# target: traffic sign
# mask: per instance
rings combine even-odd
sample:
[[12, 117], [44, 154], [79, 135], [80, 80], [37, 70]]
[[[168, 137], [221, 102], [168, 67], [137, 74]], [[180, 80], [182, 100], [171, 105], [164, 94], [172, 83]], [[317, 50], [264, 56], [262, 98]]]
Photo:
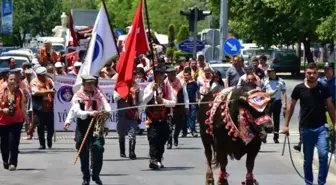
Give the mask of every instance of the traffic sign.
[[[193, 53], [193, 41], [192, 39], [188, 39], [183, 41], [178, 45], [178, 46], [180, 50], [181, 50], [187, 53]], [[196, 52], [201, 51], [205, 48], [205, 44], [202, 41], [198, 40], [196, 42]]]
[[230, 38], [226, 40], [225, 40], [223, 48], [226, 55], [233, 56], [239, 54], [241, 49], [241, 45], [239, 41], [240, 40], [238, 40], [234, 38]]
[[121, 29], [117, 29], [115, 33], [115, 36], [118, 37], [123, 34], [123, 30]]

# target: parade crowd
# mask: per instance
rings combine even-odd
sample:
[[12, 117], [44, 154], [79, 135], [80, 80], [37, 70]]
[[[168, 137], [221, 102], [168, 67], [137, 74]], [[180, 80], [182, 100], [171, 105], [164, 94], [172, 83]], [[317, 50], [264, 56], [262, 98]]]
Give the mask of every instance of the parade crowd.
[[[302, 142], [304, 150], [305, 156], [305, 175], [307, 179], [312, 181], [312, 151], [317, 142], [319, 152], [324, 153], [327, 145], [320, 136], [327, 138], [324, 126], [326, 122], [326, 110], [334, 122], [334, 105], [330, 102], [335, 102], [335, 78], [332, 64], [326, 64], [325, 69], [326, 78], [317, 83], [318, 76], [316, 64], [309, 64], [306, 71], [306, 81], [296, 86], [291, 96], [291, 102], [287, 107], [286, 82], [277, 76], [276, 70], [270, 67], [265, 56], [251, 58], [250, 65], [245, 66], [242, 57], [233, 57], [230, 61], [232, 65], [224, 76], [218, 71], [213, 71], [202, 55], [189, 59], [181, 58], [173, 64], [163, 56], [156, 59], [153, 64], [145, 55], [140, 55], [135, 59], [136, 67], [133, 74], [134, 78], [132, 86], [126, 98], [119, 97], [118, 93], [114, 93], [114, 98], [118, 108], [130, 108], [118, 111], [117, 132], [119, 136], [120, 157], [128, 157], [132, 160], [136, 159], [136, 136], [138, 125], [141, 121], [139, 115], [142, 108], [132, 108], [133, 106], [159, 104], [155, 107], [144, 107], [147, 117], [146, 123], [150, 157], [149, 168], [154, 169], [163, 168], [163, 155], [165, 150], [179, 145], [178, 137], [185, 137], [189, 134], [193, 137], [199, 137], [196, 128], [198, 112], [198, 102], [208, 93], [215, 90], [219, 91], [227, 87], [242, 86], [274, 93], [271, 102], [274, 125], [273, 142], [279, 144], [279, 136], [281, 111], [286, 112], [286, 119], [283, 132], [287, 133], [289, 121], [292, 115], [296, 100], [301, 100], [300, 124], [302, 132]], [[27, 139], [31, 139], [36, 128], [39, 140], [39, 149], [52, 148], [53, 143], [54, 125], [53, 103], [55, 92], [53, 79], [57, 75], [66, 75], [77, 76], [83, 63], [77, 56], [68, 61], [63, 52], [57, 55], [51, 48], [51, 42], [46, 42], [40, 50], [32, 63], [24, 63], [21, 70], [15, 69], [15, 58], [10, 58], [9, 63], [9, 69], [1, 71], [0, 92], [0, 132], [3, 167], [12, 171], [17, 168], [19, 148], [22, 127], [24, 126], [27, 134]], [[101, 69], [99, 75], [95, 76], [90, 75], [78, 76], [83, 79], [82, 87], [74, 95], [72, 99], [72, 106], [63, 127], [68, 128], [73, 121], [77, 123], [75, 135], [76, 147], [79, 151], [79, 155], [83, 177], [83, 185], [89, 184], [90, 178], [98, 184], [102, 184], [99, 175], [103, 165], [104, 137], [108, 132], [104, 119], [110, 115], [111, 108], [98, 85], [98, 79], [117, 79], [116, 65], [117, 61], [112, 60]], [[320, 170], [319, 180], [326, 178], [325, 155], [320, 158]], [[141, 89], [137, 83], [149, 82], [145, 88]], [[126, 136], [128, 136], [129, 150], [126, 156]], [[318, 88], [316, 92], [311, 93], [309, 89]], [[306, 139], [312, 135], [317, 139]], [[95, 120], [92, 127], [90, 127], [91, 120]], [[319, 84], [311, 87], [307, 86], [315, 83]], [[90, 133], [88, 137], [84, 137], [87, 131]], [[311, 112], [308, 110], [320, 110]], [[301, 150], [298, 145], [296, 149]], [[87, 140], [83, 144], [83, 139]]]

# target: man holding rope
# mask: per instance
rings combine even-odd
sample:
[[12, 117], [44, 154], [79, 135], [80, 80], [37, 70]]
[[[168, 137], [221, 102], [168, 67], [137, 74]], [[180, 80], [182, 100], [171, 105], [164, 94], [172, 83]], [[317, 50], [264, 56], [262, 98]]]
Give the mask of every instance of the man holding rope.
[[96, 182], [96, 184], [101, 185], [103, 184], [99, 176], [102, 168], [103, 162], [103, 156], [105, 140], [104, 139], [104, 132], [106, 137], [108, 133], [108, 128], [106, 128], [105, 121], [111, 111], [111, 108], [101, 91], [97, 89], [95, 84], [97, 79], [93, 76], [89, 75], [84, 75], [86, 76], [82, 76], [83, 84], [80, 90], [76, 92], [73, 98], [72, 102], [73, 114], [77, 118], [76, 137], [76, 147], [81, 163], [81, 170], [83, 174], [83, 181], [82, 185], [89, 185], [90, 180], [89, 159], [89, 153], [91, 148], [92, 148], [91, 152], [93, 157], [92, 162], [92, 180]]
[[319, 158], [319, 164], [318, 185], [325, 185], [328, 173], [328, 159], [329, 147], [328, 140], [329, 136], [326, 115], [326, 107], [329, 114], [334, 125], [335, 130], [335, 108], [332, 102], [328, 88], [318, 81], [318, 69], [316, 63], [309, 63], [305, 71], [306, 81], [296, 86], [293, 91], [291, 97], [291, 101], [287, 108], [285, 122], [282, 133], [289, 134], [289, 123], [294, 111], [295, 106], [297, 101], [300, 100], [300, 122], [302, 135], [304, 159], [304, 177], [307, 185], [313, 184], [313, 173], [312, 164], [315, 146], [317, 147]]

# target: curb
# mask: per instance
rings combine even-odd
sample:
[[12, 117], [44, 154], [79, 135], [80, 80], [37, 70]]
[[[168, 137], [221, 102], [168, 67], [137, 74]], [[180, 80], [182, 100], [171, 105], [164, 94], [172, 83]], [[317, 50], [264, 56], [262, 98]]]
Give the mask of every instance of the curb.
[[[333, 154], [329, 153], [328, 156], [328, 161], [329, 163], [330, 156], [333, 155], [331, 160], [329, 169], [329, 173], [333, 173], [331, 174], [336, 175], [336, 158], [335, 160], [336, 154]], [[318, 168], [319, 166], [319, 161], [318, 156], [317, 149], [315, 146], [313, 161], [313, 165]], [[300, 155], [301, 153], [301, 158], [304, 159], [303, 149], [302, 151], [301, 149]]]

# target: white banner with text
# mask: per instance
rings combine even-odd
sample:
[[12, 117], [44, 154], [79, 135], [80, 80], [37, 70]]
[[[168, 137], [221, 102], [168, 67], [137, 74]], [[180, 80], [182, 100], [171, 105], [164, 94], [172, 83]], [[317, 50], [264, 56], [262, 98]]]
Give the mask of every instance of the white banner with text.
[[[67, 117], [69, 111], [71, 107], [71, 101], [73, 94], [72, 88], [74, 85], [77, 77], [67, 76], [56, 76], [55, 82], [55, 86], [56, 92], [54, 102], [54, 117], [55, 129], [58, 131], [64, 130], [64, 123]], [[113, 98], [115, 80], [99, 80], [99, 86], [105, 94], [108, 102], [109, 102], [112, 110], [116, 109], [117, 105]], [[107, 119], [107, 124], [110, 130], [116, 130], [117, 112], [112, 112], [112, 114], [108, 120]], [[146, 117], [144, 112], [141, 112], [142, 123], [138, 125], [140, 129], [145, 129], [145, 119]], [[76, 123], [71, 123], [69, 130], [74, 131], [76, 127]], [[139, 85], [143, 89], [147, 83], [144, 83]]]

